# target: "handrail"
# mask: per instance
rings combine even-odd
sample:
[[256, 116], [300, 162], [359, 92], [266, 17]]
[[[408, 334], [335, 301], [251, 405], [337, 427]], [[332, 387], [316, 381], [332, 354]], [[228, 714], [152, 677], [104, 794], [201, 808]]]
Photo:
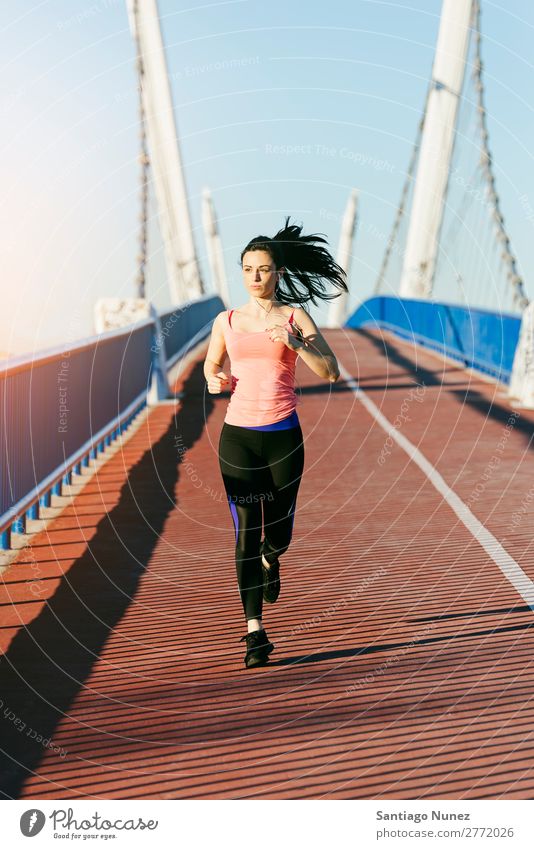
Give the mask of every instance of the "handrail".
[[53, 346], [40, 350], [35, 357], [31, 352], [19, 356], [10, 358], [0, 364], [0, 379], [25, 368], [29, 365], [39, 366], [71, 353], [83, 351], [94, 346], [97, 339], [99, 344], [104, 344], [118, 337], [131, 335], [132, 331], [153, 324], [152, 318], [147, 318], [125, 328], [114, 329], [95, 336], [82, 338], [73, 342], [67, 346]]

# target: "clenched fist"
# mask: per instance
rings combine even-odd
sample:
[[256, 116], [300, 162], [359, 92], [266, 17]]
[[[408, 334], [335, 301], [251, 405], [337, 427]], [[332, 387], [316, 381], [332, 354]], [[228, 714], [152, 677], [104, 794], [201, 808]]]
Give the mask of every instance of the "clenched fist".
[[207, 381], [207, 385], [209, 393], [213, 394], [217, 394], [221, 392], [224, 384], [228, 383], [228, 378], [225, 373], [222, 371], [214, 375], [210, 375]]

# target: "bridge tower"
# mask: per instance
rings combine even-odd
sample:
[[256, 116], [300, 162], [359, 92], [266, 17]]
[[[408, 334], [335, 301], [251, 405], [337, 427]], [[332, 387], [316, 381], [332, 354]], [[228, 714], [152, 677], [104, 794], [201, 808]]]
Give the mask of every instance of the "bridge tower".
[[204, 292], [194, 241], [185, 178], [182, 165], [170, 86], [156, 0], [126, 0], [131, 33], [136, 42], [138, 51], [138, 68], [150, 155], [150, 162], [153, 169], [160, 224], [165, 248], [166, 262], [173, 306], [200, 297]]
[[469, 38], [469, 29], [472, 10], [472, 0], [443, 0], [439, 30], [423, 129], [410, 219], [399, 291], [401, 297], [426, 298], [431, 295], [438, 243], [453, 146], [458, 103], [462, 91]]
[[[357, 220], [358, 198], [358, 193], [357, 189], [352, 189], [348, 199], [342, 223], [336, 261], [345, 271], [348, 279], [353, 252], [353, 243]], [[329, 309], [327, 327], [331, 328], [342, 327], [347, 319], [348, 307], [348, 293], [343, 290], [338, 297], [332, 300]]]
[[218, 224], [211, 193], [208, 187], [204, 187], [202, 197], [202, 216], [205, 239], [213, 283], [215, 291], [219, 294], [224, 303], [228, 306], [230, 302], [230, 298], [224, 263], [224, 255], [218, 227]]

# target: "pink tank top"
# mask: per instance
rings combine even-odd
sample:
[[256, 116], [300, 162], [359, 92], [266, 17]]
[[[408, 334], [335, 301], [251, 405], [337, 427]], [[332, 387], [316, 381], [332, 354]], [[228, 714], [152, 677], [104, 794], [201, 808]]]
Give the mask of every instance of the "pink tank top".
[[[297, 399], [294, 386], [295, 374], [295, 364], [298, 354], [279, 341], [272, 342], [268, 330], [246, 333], [235, 331], [231, 325], [231, 315], [234, 310], [229, 310], [228, 321], [223, 323], [223, 332], [227, 351], [231, 366], [231, 394], [224, 421], [232, 425], [253, 427], [271, 424], [289, 416], [296, 407]], [[283, 326], [291, 331], [294, 309], [289, 319]], [[276, 316], [273, 323], [280, 323], [280, 316]]]

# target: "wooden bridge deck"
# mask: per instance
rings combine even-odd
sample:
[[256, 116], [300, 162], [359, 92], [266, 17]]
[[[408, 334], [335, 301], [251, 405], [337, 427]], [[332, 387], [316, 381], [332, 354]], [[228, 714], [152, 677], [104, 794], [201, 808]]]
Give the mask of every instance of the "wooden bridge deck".
[[[428, 474], [387, 432], [349, 380], [326, 385], [299, 361], [297, 372], [306, 457], [291, 546], [282, 561], [282, 592], [276, 605], [265, 605], [264, 621], [276, 648], [268, 666], [249, 671], [243, 666], [244, 624], [233, 563], [234, 532], [217, 465], [217, 443], [228, 397], [205, 394], [201, 358], [186, 369], [175, 389], [184, 392], [180, 405], [162, 405], [148, 411], [124, 445], [94, 474], [70, 505], [26, 547], [0, 576], [1, 793], [4, 798], [103, 799], [319, 799], [531, 798], [534, 788], [533, 611], [525, 599], [534, 580], [532, 440], [534, 412], [523, 411], [515, 418], [502, 387], [385, 333], [327, 329], [326, 336], [342, 364], [401, 437], [410, 440], [498, 544], [485, 546]], [[506, 577], [509, 560], [525, 573], [523, 594]]]

